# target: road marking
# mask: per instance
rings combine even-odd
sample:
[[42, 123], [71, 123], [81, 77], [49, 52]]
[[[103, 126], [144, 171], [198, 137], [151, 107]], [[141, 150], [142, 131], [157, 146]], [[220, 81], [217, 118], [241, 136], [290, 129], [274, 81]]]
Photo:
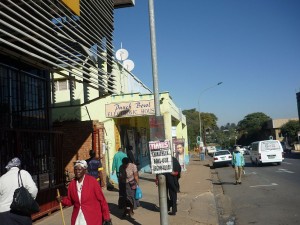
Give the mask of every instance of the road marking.
[[284, 161], [281, 163], [285, 164], [289, 164], [289, 165], [293, 163], [285, 162]]
[[272, 183], [268, 185], [261, 185], [249, 186], [252, 187], [262, 187], [275, 186], [279, 184], [273, 183]]
[[275, 172], [280, 172], [283, 173], [281, 172], [290, 173], [295, 173], [292, 171], [290, 171], [286, 169], [277, 169], [279, 170]]
[[249, 173], [245, 171], [245, 174], [258, 174], [255, 172], [249, 172]]

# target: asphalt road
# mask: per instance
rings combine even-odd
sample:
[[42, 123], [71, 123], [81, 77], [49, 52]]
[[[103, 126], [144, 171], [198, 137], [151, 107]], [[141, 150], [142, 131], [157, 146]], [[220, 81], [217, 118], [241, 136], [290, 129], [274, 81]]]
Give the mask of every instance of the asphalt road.
[[229, 166], [221, 167], [213, 169], [213, 174], [218, 175], [218, 182], [215, 181], [215, 186], [222, 186], [222, 191], [227, 201], [223, 201], [222, 209], [223, 213], [227, 211], [230, 215], [224, 216], [225, 220], [222, 224], [230, 225], [234, 224], [239, 225], [253, 224], [258, 225], [289, 225], [300, 224], [300, 166], [300, 159], [286, 158], [281, 165], [265, 165], [261, 167], [256, 167], [250, 163], [249, 156], [245, 156], [246, 162], [245, 169], [246, 173], [243, 178], [241, 185], [234, 185], [234, 170]]

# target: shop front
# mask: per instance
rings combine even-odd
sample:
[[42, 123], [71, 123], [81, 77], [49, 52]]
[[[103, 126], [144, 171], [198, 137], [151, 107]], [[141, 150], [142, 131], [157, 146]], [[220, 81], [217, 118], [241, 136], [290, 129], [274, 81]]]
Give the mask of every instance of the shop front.
[[[163, 99], [160, 106], [161, 114], [161, 120], [155, 120], [154, 98], [152, 94], [134, 94], [120, 95], [112, 97], [111, 102], [105, 105], [105, 114], [107, 121], [105, 125], [107, 133], [106, 141], [110, 146], [108, 161], [112, 164], [113, 156], [120, 147], [126, 152], [131, 145], [137, 163], [139, 172], [151, 173], [149, 146], [149, 141], [155, 141], [163, 139], [166, 139], [171, 141], [180, 137], [181, 141], [187, 140], [185, 118], [183, 115], [179, 116], [177, 115], [180, 110], [175, 105], [169, 95], [169, 93], [161, 93], [161, 99]], [[181, 155], [182, 159], [182, 164], [185, 165], [184, 162], [187, 148], [183, 148]], [[117, 179], [116, 175], [111, 173], [111, 165], [110, 168], [110, 179], [117, 184]], [[174, 137], [172, 130], [175, 126], [177, 136]], [[160, 130], [164, 133], [156, 135], [156, 132]], [[174, 111], [175, 109], [179, 111]]]

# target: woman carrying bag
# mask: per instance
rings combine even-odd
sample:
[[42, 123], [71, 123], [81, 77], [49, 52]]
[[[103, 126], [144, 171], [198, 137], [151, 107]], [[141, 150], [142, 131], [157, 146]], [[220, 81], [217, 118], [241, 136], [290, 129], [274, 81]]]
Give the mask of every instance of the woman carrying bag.
[[136, 189], [139, 183], [138, 173], [136, 164], [130, 163], [129, 158], [125, 157], [122, 161], [122, 165], [120, 166], [119, 177], [119, 185], [120, 191], [119, 208], [123, 208], [123, 218], [127, 215], [131, 217], [134, 213], [133, 210], [137, 208], [139, 206], [139, 202], [135, 197], [136, 193]]
[[15, 211], [11, 210], [11, 205], [13, 201], [14, 191], [20, 187], [20, 179], [22, 179], [22, 185], [27, 189], [31, 196], [35, 199], [37, 195], [38, 191], [37, 187], [30, 174], [25, 170], [20, 170], [21, 162], [19, 158], [14, 158], [10, 161], [9, 161], [6, 167], [7, 171], [0, 179], [0, 218], [1, 224], [10, 225], [32, 225], [32, 220], [30, 214]]

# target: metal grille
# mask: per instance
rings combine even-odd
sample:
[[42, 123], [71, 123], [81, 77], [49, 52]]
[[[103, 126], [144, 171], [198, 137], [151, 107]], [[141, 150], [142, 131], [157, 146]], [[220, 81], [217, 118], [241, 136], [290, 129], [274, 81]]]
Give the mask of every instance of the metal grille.
[[43, 70], [38, 70], [19, 63], [18, 68], [15, 68], [9, 65], [17, 64], [14, 62], [7, 61], [0, 63], [0, 127], [7, 128], [38, 129], [49, 129], [49, 119], [47, 107], [49, 103], [48, 99], [49, 85], [49, 73]]
[[62, 152], [63, 134], [59, 132], [39, 131], [12, 129], [0, 129], [0, 135], [1, 141], [0, 150], [0, 175], [6, 172], [4, 169], [8, 161], [17, 156], [21, 159], [23, 169], [27, 170], [33, 177], [39, 189], [40, 190], [50, 188], [63, 183], [64, 181], [64, 175], [62, 161]]
[[0, 35], [0, 52], [32, 65], [36, 67], [66, 76], [70, 75], [75, 77], [88, 85], [88, 87], [98, 89], [100, 95], [115, 93], [115, 78], [112, 74], [113, 46], [112, 47], [113, 19], [113, 0], [80, 0], [80, 17], [75, 14], [59, 0], [1, 0], [0, 5], [1, 24]]

